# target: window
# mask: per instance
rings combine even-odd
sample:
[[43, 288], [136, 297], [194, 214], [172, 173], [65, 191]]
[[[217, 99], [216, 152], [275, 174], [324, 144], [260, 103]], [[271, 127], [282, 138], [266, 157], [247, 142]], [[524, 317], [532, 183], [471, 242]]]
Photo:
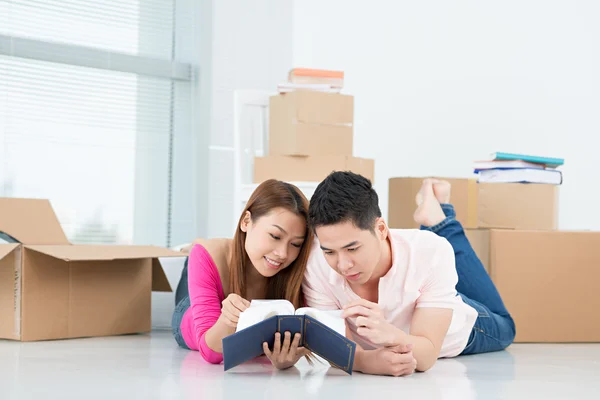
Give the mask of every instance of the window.
[[152, 244], [170, 246], [173, 226], [172, 215], [174, 144], [191, 142], [193, 127], [191, 123], [192, 83], [192, 66], [175, 60], [175, 0], [105, 0], [92, 2], [85, 0], [0, 0], [0, 196], [42, 198], [50, 200], [69, 239], [74, 243]]

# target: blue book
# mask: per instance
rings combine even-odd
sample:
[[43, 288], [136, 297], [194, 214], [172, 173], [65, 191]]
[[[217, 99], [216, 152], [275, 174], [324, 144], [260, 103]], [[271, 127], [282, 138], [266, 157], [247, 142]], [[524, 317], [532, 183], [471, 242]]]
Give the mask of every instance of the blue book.
[[264, 354], [263, 349], [263, 343], [267, 342], [270, 349], [273, 349], [276, 331], [280, 333], [282, 342], [284, 333], [289, 330], [292, 339], [297, 332], [301, 334], [300, 345], [329, 362], [333, 366], [352, 375], [356, 344], [344, 336], [345, 324], [341, 316], [341, 311], [323, 311], [310, 308], [301, 308], [294, 311], [292, 304], [284, 300], [253, 301], [248, 309], [240, 315], [237, 332], [222, 339], [223, 349], [224, 367], [225, 371]]
[[549, 168], [555, 168], [564, 164], [564, 159], [560, 158], [544, 157], [540, 156], [519, 154], [511, 153], [497, 152], [492, 154], [493, 160], [520, 160], [534, 163], [538, 164], [542, 164]]

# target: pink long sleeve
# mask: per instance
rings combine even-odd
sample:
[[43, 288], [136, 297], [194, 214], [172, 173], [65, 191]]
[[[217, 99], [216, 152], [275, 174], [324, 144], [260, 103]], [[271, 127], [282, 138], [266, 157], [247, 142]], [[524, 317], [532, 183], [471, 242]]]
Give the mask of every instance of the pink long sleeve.
[[217, 364], [223, 360], [223, 356], [209, 348], [205, 340], [205, 334], [217, 321], [221, 313], [221, 303], [224, 299], [224, 293], [217, 267], [210, 255], [204, 247], [198, 244], [191, 249], [188, 264], [188, 283], [190, 302], [190, 309], [185, 313], [181, 325], [181, 329], [184, 340], [192, 350], [198, 350], [204, 359], [210, 363]]

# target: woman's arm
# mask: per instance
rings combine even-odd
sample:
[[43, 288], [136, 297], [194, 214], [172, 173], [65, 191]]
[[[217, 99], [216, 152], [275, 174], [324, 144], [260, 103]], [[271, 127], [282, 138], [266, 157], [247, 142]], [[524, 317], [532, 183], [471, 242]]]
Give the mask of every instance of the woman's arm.
[[219, 363], [223, 360], [222, 351], [222, 338], [232, 333], [234, 329], [227, 326], [220, 320], [221, 312], [221, 303], [224, 296], [221, 281], [217, 267], [206, 249], [200, 245], [195, 245], [190, 252], [188, 270], [188, 282], [191, 310], [196, 343], [199, 351], [205, 360], [212, 363]]

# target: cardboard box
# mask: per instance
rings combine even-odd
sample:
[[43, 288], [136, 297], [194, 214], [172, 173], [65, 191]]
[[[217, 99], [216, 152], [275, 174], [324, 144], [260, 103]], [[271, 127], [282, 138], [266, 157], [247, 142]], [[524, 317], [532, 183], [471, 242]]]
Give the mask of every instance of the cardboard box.
[[482, 240], [471, 242], [476, 252], [488, 267], [490, 275], [504, 301], [507, 308], [515, 320], [517, 334], [515, 342], [600, 342], [600, 267], [600, 232], [534, 231], [499, 230], [466, 231], [470, 239], [475, 236]]
[[0, 198], [0, 232], [16, 243], [0, 244], [0, 338], [21, 341], [30, 341], [114, 335], [149, 332], [151, 328], [151, 291], [170, 292], [171, 288], [157, 257], [181, 257], [181, 253], [152, 246], [130, 246], [74, 245], [69, 243], [48, 200]]
[[269, 155], [275, 156], [278, 155], [317, 156], [324, 155], [347, 156], [352, 156], [353, 150], [353, 128], [350, 126], [310, 124], [301, 122], [288, 124], [276, 123], [270, 127], [269, 144]]
[[269, 156], [267, 157], [255, 157], [254, 162], [254, 183], [259, 183], [272, 178], [287, 181], [296, 181], [317, 182], [321, 181], [334, 171], [350, 171], [362, 175], [374, 183], [374, 160], [370, 159], [342, 156]]
[[476, 254], [481, 261], [486, 271], [490, 275], [490, 253], [489, 255], [490, 247], [490, 229], [465, 229], [465, 233], [470, 243]]
[[269, 120], [269, 155], [299, 155], [304, 156], [329, 155], [353, 156], [353, 124], [354, 102], [353, 96], [341, 94], [310, 91], [296, 91], [270, 97]]
[[[451, 195], [451, 201], [457, 213], [457, 220], [466, 228], [491, 228], [510, 229], [555, 230], [558, 226], [558, 203], [559, 187], [554, 185], [536, 184], [502, 183], [479, 183], [474, 179], [446, 178], [440, 178], [448, 181], [452, 184]], [[415, 198], [424, 178], [389, 178], [389, 200], [388, 211], [389, 227], [394, 228], [419, 228], [412, 217], [416, 208]]]

